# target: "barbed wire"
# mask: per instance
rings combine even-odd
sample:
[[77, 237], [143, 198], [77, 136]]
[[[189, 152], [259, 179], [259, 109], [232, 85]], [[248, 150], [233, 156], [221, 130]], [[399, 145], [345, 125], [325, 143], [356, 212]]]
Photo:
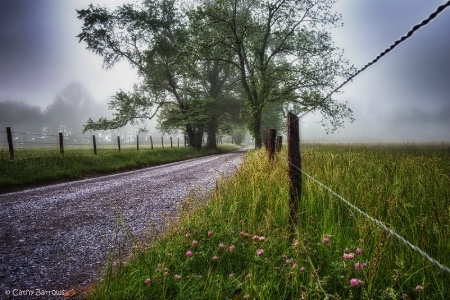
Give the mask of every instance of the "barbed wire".
[[60, 137], [57, 135], [48, 135], [37, 133], [31, 133], [15, 132], [11, 132], [12, 134], [23, 135], [37, 136], [46, 137]]
[[426, 259], [432, 264], [436, 266], [443, 271], [450, 274], [450, 269], [433, 258], [426, 253], [418, 247], [413, 244], [407, 240], [402, 236], [390, 228], [380, 221], [374, 218], [351, 203], [347, 200], [319, 181], [315, 179], [315, 178], [291, 163], [289, 162], [290, 165], [301, 172], [327, 190], [337, 197], [339, 199], [349, 206], [354, 210], [365, 217], [373, 222], [381, 228], [421, 255], [422, 257]]
[[412, 36], [412, 35], [422, 27], [428, 24], [432, 20], [446, 8], [450, 6], [450, 1], [447, 1], [446, 3], [438, 7], [435, 12], [429, 15], [429, 17], [424, 20], [420, 23], [412, 27], [412, 28], [408, 33], [397, 40], [390, 46], [382, 52], [374, 59], [356, 72], [348, 78], [342, 83], [323, 98], [317, 104], [298, 117], [301, 118], [307, 114], [314, 110], [319, 106], [323, 104], [329, 97], [340, 89], [349, 82], [351, 81], [358, 75], [369, 67], [377, 62], [384, 56], [395, 48], [401, 43]]

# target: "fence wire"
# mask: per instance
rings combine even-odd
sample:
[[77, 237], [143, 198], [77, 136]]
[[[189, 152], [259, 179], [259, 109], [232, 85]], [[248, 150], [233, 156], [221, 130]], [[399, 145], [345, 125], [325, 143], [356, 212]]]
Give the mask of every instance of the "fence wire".
[[427, 259], [430, 263], [436, 266], [441, 270], [449, 274], [450, 274], [450, 269], [433, 258], [426, 253], [418, 247], [413, 244], [404, 238], [404, 237], [397, 233], [392, 229], [388, 227], [380, 221], [374, 218], [351, 203], [347, 200], [319, 181], [312, 176], [300, 169], [296, 166], [289, 162], [290, 165], [304, 174], [318, 184], [330, 192], [346, 204], [355, 211], [362, 215], [373, 222], [379, 227], [384, 230], [415, 251], [420, 254], [423, 258]]
[[438, 7], [435, 12], [434, 12], [427, 18], [420, 23], [412, 27], [412, 29], [406, 34], [397, 40], [391, 45], [382, 52], [374, 59], [356, 72], [348, 78], [341, 84], [333, 90], [323, 98], [314, 106], [310, 109], [305, 112], [306, 113], [301, 114], [299, 118], [301, 118], [315, 109], [322, 104], [333, 94], [339, 90], [345, 85], [352, 80], [358, 75], [369, 67], [377, 62], [384, 56], [395, 48], [400, 44], [410, 37], [417, 31], [422, 27], [428, 24], [432, 20], [438, 16], [444, 9], [450, 6], [450, 1], [447, 1], [446, 3]]

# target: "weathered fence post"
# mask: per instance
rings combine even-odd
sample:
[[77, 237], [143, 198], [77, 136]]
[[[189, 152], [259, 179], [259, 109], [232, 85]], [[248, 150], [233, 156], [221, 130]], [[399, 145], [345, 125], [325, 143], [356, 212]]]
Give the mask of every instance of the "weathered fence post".
[[161, 136], [161, 140], [162, 148], [164, 148], [163, 137], [164, 136]]
[[120, 154], [121, 150], [120, 137], [120, 136], [117, 136], [118, 150]]
[[61, 132], [59, 132], [59, 138], [60, 154], [62, 154], [63, 156], [64, 152], [63, 137], [63, 133]]
[[150, 136], [151, 150], [153, 150], [153, 145], [152, 136]]
[[177, 146], [179, 149], [180, 145], [180, 139], [178, 136], [177, 141]]
[[96, 140], [95, 135], [92, 136], [93, 140], [93, 145], [94, 151], [94, 155], [97, 155], [97, 151]]
[[171, 148], [173, 148], [172, 137], [170, 137], [170, 142]]
[[139, 135], [136, 136], [137, 142], [137, 151], [139, 151]]
[[9, 153], [10, 159], [14, 159], [14, 152], [12, 136], [11, 127], [6, 127], [7, 137], [8, 144], [9, 148]]
[[269, 159], [272, 161], [274, 157], [275, 151], [275, 147], [276, 133], [276, 129], [270, 129], [269, 134]]
[[277, 136], [276, 143], [276, 152], [281, 152], [282, 144], [282, 136]]
[[289, 216], [289, 225], [292, 232], [297, 224], [297, 216], [299, 204], [301, 200], [302, 181], [301, 166], [300, 146], [299, 135], [299, 120], [297, 116], [289, 112], [287, 122], [287, 139], [289, 174], [290, 181], [289, 192], [289, 207], [290, 211]]

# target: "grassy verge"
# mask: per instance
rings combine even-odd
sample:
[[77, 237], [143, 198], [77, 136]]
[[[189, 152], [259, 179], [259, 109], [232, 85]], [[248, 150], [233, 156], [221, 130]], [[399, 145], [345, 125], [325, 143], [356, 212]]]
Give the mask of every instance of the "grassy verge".
[[66, 147], [64, 156], [59, 153], [59, 149], [53, 148], [23, 148], [15, 150], [15, 158], [10, 160], [7, 151], [1, 153], [0, 160], [0, 192], [3, 192], [34, 185], [38, 185], [70, 180], [134, 169], [189, 159], [202, 156], [230, 151], [237, 149], [239, 147], [231, 145], [219, 145], [218, 150], [204, 150], [197, 151], [189, 147], [169, 148], [142, 149], [138, 152], [135, 148], [123, 148], [120, 154], [117, 149], [108, 148], [98, 149], [98, 155], [94, 155], [92, 149], [74, 148]]
[[[443, 272], [399, 241], [380, 230], [371, 221], [355, 212], [311, 180], [303, 177], [303, 189], [297, 231], [292, 235], [287, 231], [288, 199], [287, 159], [283, 153], [270, 164], [263, 150], [250, 153], [236, 176], [218, 185], [206, 205], [199, 206], [195, 200], [188, 199], [178, 223], [156, 241], [145, 241], [136, 245], [133, 255], [124, 262], [108, 269], [105, 276], [89, 297], [93, 299], [323, 299], [328, 296], [332, 299], [446, 299], [450, 293], [450, 274]], [[450, 184], [450, 152], [448, 146], [402, 146], [309, 146], [303, 148], [303, 169], [363, 210], [383, 222], [446, 266], [450, 266], [450, 245], [448, 239], [450, 235]]]

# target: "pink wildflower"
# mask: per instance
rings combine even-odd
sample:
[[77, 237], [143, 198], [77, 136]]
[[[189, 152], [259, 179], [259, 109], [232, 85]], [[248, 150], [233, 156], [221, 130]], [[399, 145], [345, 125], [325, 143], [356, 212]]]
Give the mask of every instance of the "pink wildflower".
[[362, 263], [357, 262], [354, 266], [355, 270], [359, 270], [357, 271], [364, 269], [362, 268], [366, 267], [367, 264], [366, 263]]
[[300, 269], [301, 272], [305, 271], [305, 267], [302, 266]]
[[223, 243], [220, 243], [219, 246], [220, 248], [225, 249], [226, 247], [227, 246]]
[[174, 278], [176, 280], [180, 280], [181, 279], [181, 275], [175, 275]]
[[327, 244], [327, 243], [331, 242], [330, 241], [328, 237], [324, 237], [323, 239], [323, 243]]
[[219, 258], [217, 256], [213, 256], [212, 259], [214, 261], [215, 261]]
[[249, 234], [244, 232], [240, 232], [240, 235], [244, 237], [250, 236], [249, 235]]
[[347, 260], [352, 259], [354, 258], [355, 254], [353, 253], [344, 253], [343, 258]]
[[417, 285], [415, 289], [416, 292], [422, 292], [424, 288], [422, 285]]
[[212, 231], [208, 231], [208, 237], [210, 237], [214, 234], [213, 233]]
[[236, 246], [232, 245], [229, 247], [229, 251], [232, 252], [234, 251], [235, 247]]
[[357, 287], [363, 284], [363, 281], [359, 280], [361, 279], [352, 278], [350, 281], [351, 286], [353, 287]]
[[193, 255], [192, 251], [187, 251], [186, 254], [187, 257], [192, 257]]
[[265, 239], [265, 237], [261, 236], [257, 238], [260, 240], [258, 241], [264, 241]]
[[190, 238], [190, 234], [188, 233], [186, 233], [185, 237], [188, 238]]
[[359, 254], [358, 255], [362, 253], [362, 249], [358, 247], [355, 252], [357, 253], [355, 254]]
[[264, 250], [263, 249], [259, 249], [256, 251], [256, 255], [260, 256], [260, 255], [264, 254]]
[[290, 259], [286, 259], [285, 262], [287, 264], [291, 264], [292, 262], [292, 260]]
[[196, 240], [195, 239], [192, 243], [192, 246], [197, 246], [198, 245], [198, 241]]
[[144, 282], [145, 284], [149, 285], [151, 283], [151, 279], [150, 278], [146, 278]]

